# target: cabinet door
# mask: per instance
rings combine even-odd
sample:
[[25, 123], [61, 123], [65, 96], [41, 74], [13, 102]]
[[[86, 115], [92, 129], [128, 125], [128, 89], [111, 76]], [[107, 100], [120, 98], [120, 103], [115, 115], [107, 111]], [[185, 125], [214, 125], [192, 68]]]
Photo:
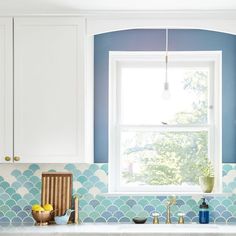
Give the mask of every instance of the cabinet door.
[[[0, 162], [12, 162], [13, 150], [13, 69], [12, 65], [13, 65], [12, 49], [13, 45], [12, 32], [12, 18], [0, 18]], [[9, 157], [9, 159], [7, 158], [4, 157]]]
[[83, 116], [84, 102], [84, 47], [85, 21], [83, 18], [71, 17], [27, 17], [25, 18], [15, 18], [14, 30], [15, 56], [14, 64], [15, 68], [14, 83], [14, 156], [20, 157], [20, 162], [29, 163], [53, 163], [86, 162], [84, 155], [84, 120]]

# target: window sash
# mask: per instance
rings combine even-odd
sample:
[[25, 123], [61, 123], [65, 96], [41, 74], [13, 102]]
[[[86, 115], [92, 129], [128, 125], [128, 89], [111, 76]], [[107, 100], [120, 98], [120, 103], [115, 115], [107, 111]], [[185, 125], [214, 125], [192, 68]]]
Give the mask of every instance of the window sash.
[[117, 152], [116, 156], [119, 158], [116, 158], [115, 163], [116, 168], [112, 170], [114, 171], [117, 178], [116, 179], [116, 185], [114, 191], [117, 192], [173, 192], [201, 192], [200, 187], [201, 186], [193, 186], [165, 185], [152, 185], [126, 186], [122, 186], [121, 181], [121, 163], [122, 161], [121, 156], [122, 156], [120, 151], [121, 143], [120, 144], [122, 131], [146, 131], [167, 133], [172, 132], [187, 132], [192, 133], [190, 132], [206, 131], [208, 134], [208, 156], [209, 158], [209, 153], [212, 150], [211, 143], [210, 135], [212, 128], [209, 124], [205, 126], [185, 127], [173, 127], [151, 126], [144, 126], [135, 126], [137, 127], [131, 126], [123, 126], [117, 127], [116, 137], [117, 137], [116, 144], [117, 142]]
[[[208, 156], [213, 162], [216, 175], [215, 176], [215, 191], [222, 191], [222, 169], [221, 165], [222, 161], [222, 136], [222, 127], [221, 88], [221, 52], [217, 51], [195, 51], [193, 52], [171, 52], [169, 58], [172, 62], [172, 66], [178, 66], [182, 63], [189, 66], [193, 66], [188, 62], [192, 57], [192, 62], [201, 65], [208, 63], [211, 65], [211, 71], [209, 81], [209, 99], [208, 124], [186, 125], [143, 125], [121, 124], [120, 120], [121, 104], [119, 99], [121, 94], [120, 87], [120, 67], [129, 64], [133, 66], [136, 62], [141, 63], [138, 59], [140, 56], [148, 61], [152, 60], [155, 65], [157, 58], [159, 61], [159, 66], [163, 60], [164, 52], [110, 52], [109, 65], [109, 177], [109, 187], [109, 192], [131, 192], [135, 193], [146, 192], [180, 192], [184, 193], [189, 192], [199, 192], [199, 189], [186, 189], [188, 188], [181, 189], [177, 186], [151, 186], [133, 187], [129, 186], [125, 187], [120, 185], [120, 153], [119, 155], [121, 132], [129, 130], [163, 132], [180, 132], [184, 131], [188, 132], [195, 131], [208, 131]], [[148, 62], [146, 64], [148, 67]]]
[[[139, 60], [135, 61], [132, 54], [128, 56], [129, 60], [123, 58], [123, 61], [117, 61], [113, 65], [115, 74], [111, 75], [116, 79], [114, 86], [116, 91], [113, 91], [115, 97], [114, 98], [116, 101], [116, 106], [114, 112], [116, 113], [115, 122], [121, 125], [131, 125], [133, 124], [122, 123], [121, 119], [122, 115], [122, 108], [121, 93], [122, 95], [121, 86], [121, 69], [129, 67], [135, 68], [135, 67], [139, 68], [140, 66], [149, 68], [162, 67], [164, 66], [163, 62], [163, 58], [158, 54], [155, 60], [162, 60], [160, 61], [149, 61], [150, 59], [144, 57], [145, 60]], [[208, 89], [208, 103], [207, 122], [202, 125], [210, 124], [214, 123], [214, 85], [214, 65], [212, 62], [206, 61], [203, 57], [203, 61], [199, 61], [198, 57], [196, 58], [192, 56], [188, 59], [191, 61], [186, 61], [187, 57], [182, 61], [177, 56], [177, 59], [174, 52], [172, 56], [174, 61], [168, 63], [168, 67], [176, 68], [180, 67], [191, 68], [209, 68], [210, 70]], [[141, 126], [148, 124], [137, 124]], [[188, 124], [193, 126], [196, 124]], [[180, 53], [182, 59], [183, 55]], [[164, 83], [164, 77], [163, 79], [163, 85]], [[178, 126], [183, 124], [177, 124]], [[152, 125], [157, 125], [156, 123]], [[200, 125], [202, 124], [198, 124], [196, 125]], [[154, 58], [151, 59], [154, 60]]]

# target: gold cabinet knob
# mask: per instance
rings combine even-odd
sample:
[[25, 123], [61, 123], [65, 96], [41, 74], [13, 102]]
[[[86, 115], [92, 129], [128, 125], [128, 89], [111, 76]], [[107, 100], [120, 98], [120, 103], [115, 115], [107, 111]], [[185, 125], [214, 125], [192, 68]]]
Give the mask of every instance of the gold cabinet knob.
[[14, 157], [14, 161], [20, 161], [20, 157], [16, 156]]
[[11, 161], [11, 157], [7, 156], [5, 157], [5, 161], [9, 161], [7, 162]]

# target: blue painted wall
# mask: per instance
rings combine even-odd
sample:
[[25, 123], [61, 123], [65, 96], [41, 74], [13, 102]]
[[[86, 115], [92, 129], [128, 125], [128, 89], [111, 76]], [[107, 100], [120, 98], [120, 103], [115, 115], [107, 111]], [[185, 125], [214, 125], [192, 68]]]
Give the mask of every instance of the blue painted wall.
[[[95, 162], [100, 163], [106, 163], [108, 160], [108, 59], [109, 61], [108, 55], [109, 51], [150, 51], [154, 50], [158, 51], [165, 50], [165, 30], [135, 29], [137, 30], [130, 30], [114, 32], [97, 35], [95, 36], [94, 47], [94, 56], [95, 68], [94, 72], [95, 78], [95, 110], [94, 108], [95, 116], [94, 124], [95, 132], [94, 142], [95, 148]], [[231, 162], [236, 164], [236, 91], [236, 36], [217, 32], [200, 30], [169, 30], [169, 50], [181, 50], [185, 51], [190, 50], [222, 50], [223, 72], [222, 82], [223, 106], [223, 162], [227, 163]]]

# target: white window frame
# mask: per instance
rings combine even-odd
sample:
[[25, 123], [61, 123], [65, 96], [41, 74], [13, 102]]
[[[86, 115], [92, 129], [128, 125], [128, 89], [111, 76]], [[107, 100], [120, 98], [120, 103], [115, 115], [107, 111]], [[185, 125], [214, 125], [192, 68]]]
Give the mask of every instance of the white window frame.
[[[177, 193], [188, 193], [191, 191], [187, 189], [179, 191], [178, 186], [169, 186], [168, 188], [159, 186], [132, 187], [121, 187], [120, 182], [120, 155], [119, 151], [120, 147], [120, 129], [131, 127], [120, 124], [120, 119], [119, 88], [119, 82], [120, 78], [119, 69], [121, 63], [133, 63], [142, 61], [157, 63], [164, 62], [165, 52], [161, 51], [110, 51], [109, 54], [109, 178], [108, 189], [109, 193], [145, 193], [149, 192], [154, 193], [165, 193], [169, 192], [173, 194]], [[210, 109], [209, 110], [209, 124], [203, 126], [202, 130], [209, 130], [209, 151], [208, 155], [214, 166], [215, 178], [215, 185], [213, 191], [215, 193], [222, 193], [222, 51], [172, 51], [168, 53], [169, 57], [169, 62], [173, 63], [177, 62], [196, 63], [211, 63], [213, 74], [210, 79], [209, 102]], [[184, 125], [153, 126], [152, 125], [143, 127], [139, 126], [131, 126], [137, 129], [144, 128], [150, 130], [155, 130], [159, 131], [168, 129], [171, 131], [190, 131], [199, 130], [199, 125], [195, 127], [192, 125]]]

